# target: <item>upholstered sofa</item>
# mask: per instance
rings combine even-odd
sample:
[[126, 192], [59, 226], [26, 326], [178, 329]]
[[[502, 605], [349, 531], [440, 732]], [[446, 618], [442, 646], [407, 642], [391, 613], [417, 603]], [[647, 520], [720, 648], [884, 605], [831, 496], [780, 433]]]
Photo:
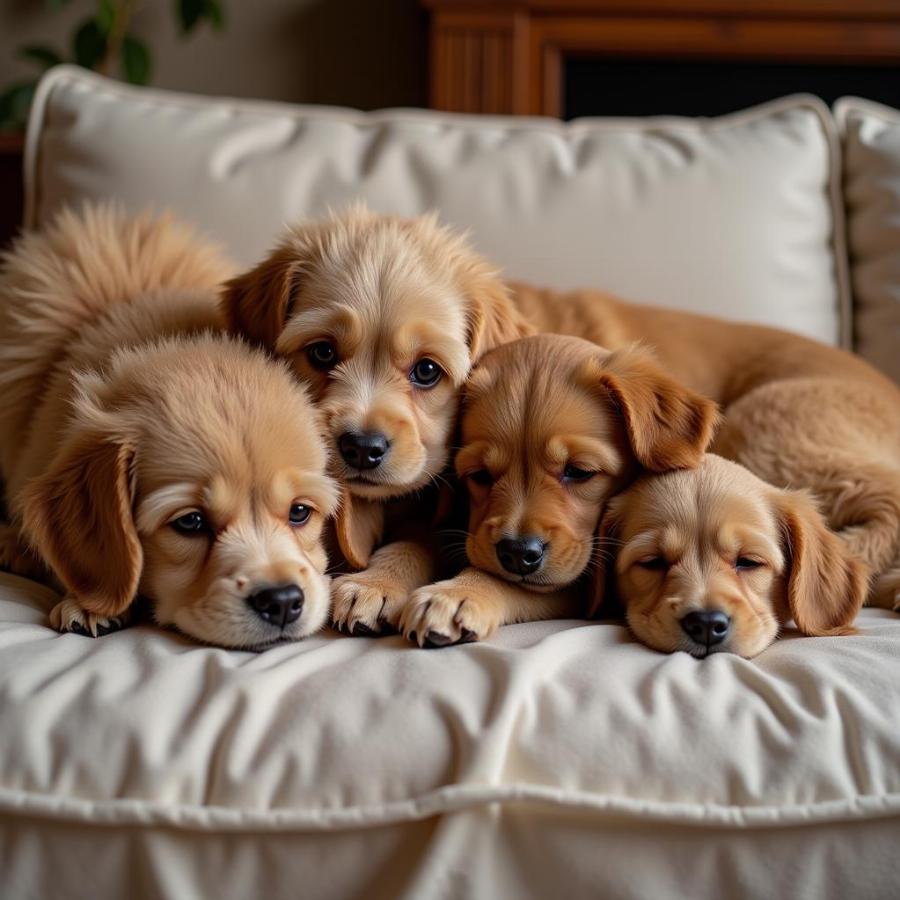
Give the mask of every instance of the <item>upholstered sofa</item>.
[[[553, 621], [508, 627], [484, 644], [419, 650], [398, 638], [348, 638], [330, 632], [259, 654], [211, 649], [146, 624], [96, 640], [49, 628], [50, 589], [0, 573], [0, 894], [3, 898], [558, 897], [887, 899], [900, 893], [900, 614], [865, 609], [854, 637], [804, 639], [791, 629], [759, 658], [664, 656], [638, 645], [618, 622]], [[131, 88], [64, 66], [49, 73], [39, 89], [27, 140], [27, 220], [37, 227], [64, 204], [114, 196], [129, 208], [170, 208], [222, 241], [242, 264], [259, 259], [285, 222], [313, 217], [362, 197], [375, 209], [411, 215], [435, 208], [445, 220], [471, 229], [475, 244], [514, 277], [559, 287], [596, 285], [630, 298], [777, 325], [857, 350], [900, 379], [900, 114], [849, 98], [831, 111], [813, 97], [793, 97], [725, 118], [555, 122], [394, 111], [371, 113], [212, 99]]]

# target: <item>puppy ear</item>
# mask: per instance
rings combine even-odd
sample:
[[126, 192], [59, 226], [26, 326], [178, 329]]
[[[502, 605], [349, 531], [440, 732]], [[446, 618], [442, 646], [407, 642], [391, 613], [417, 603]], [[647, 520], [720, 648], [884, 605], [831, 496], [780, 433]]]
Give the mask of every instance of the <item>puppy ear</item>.
[[297, 257], [297, 248], [285, 246], [279, 248], [253, 269], [232, 279], [225, 283], [221, 303], [227, 327], [232, 334], [241, 335], [260, 345], [273, 349], [290, 315], [298, 287], [301, 265]]
[[865, 565], [851, 554], [841, 539], [829, 529], [810, 496], [802, 492], [782, 491], [776, 496], [775, 505], [782, 527], [788, 567], [787, 592], [790, 614], [802, 634], [815, 636], [838, 635], [855, 633], [852, 623], [867, 597], [868, 575]]
[[661, 369], [649, 351], [637, 346], [630, 346], [613, 352], [607, 357], [590, 363], [588, 380], [604, 388], [622, 416], [630, 445], [639, 465], [651, 471], [660, 472], [697, 466], [711, 440], [719, 418], [718, 409], [715, 403], [678, 383]]
[[129, 447], [95, 431], [75, 436], [62, 449], [47, 472], [31, 481], [24, 491], [23, 523], [32, 543], [63, 584], [85, 610], [101, 616], [118, 616], [126, 610], [136, 596], [142, 568], [143, 556], [132, 513], [133, 496], [129, 471], [133, 454]]
[[370, 501], [363, 498], [355, 497], [345, 487], [340, 506], [335, 518], [335, 529], [340, 549], [348, 563], [357, 570], [366, 568], [373, 552], [381, 540], [384, 529], [384, 502]]
[[495, 273], [480, 269], [468, 281], [466, 292], [468, 304], [468, 339], [471, 359], [473, 363], [494, 347], [532, 334], [536, 331], [525, 319], [513, 303], [506, 287]]
[[619, 524], [616, 505], [614, 501], [606, 510], [600, 521], [596, 535], [593, 556], [593, 578], [591, 602], [588, 617], [593, 618], [606, 608], [615, 616], [622, 614], [615, 597], [616, 569], [616, 559], [615, 538]]

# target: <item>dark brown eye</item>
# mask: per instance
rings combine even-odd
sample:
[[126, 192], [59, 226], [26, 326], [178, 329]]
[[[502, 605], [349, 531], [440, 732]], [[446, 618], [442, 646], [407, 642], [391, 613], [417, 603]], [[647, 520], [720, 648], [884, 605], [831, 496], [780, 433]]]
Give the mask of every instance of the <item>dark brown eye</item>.
[[764, 566], [763, 562], [759, 560], [742, 556], [737, 558], [734, 565], [736, 570], [740, 571], [753, 570], [758, 569]]
[[476, 484], [483, 486], [491, 486], [494, 482], [494, 480], [490, 473], [485, 469], [481, 469], [470, 473], [467, 477]]
[[195, 536], [204, 533], [209, 533], [212, 529], [203, 514], [198, 511], [191, 511], [173, 520], [169, 523], [173, 530], [181, 534], [188, 536]]
[[409, 376], [412, 383], [419, 387], [426, 388], [433, 387], [439, 381], [443, 374], [441, 367], [433, 360], [429, 358], [423, 358], [416, 363], [411, 370]]
[[583, 469], [571, 464], [567, 464], [563, 472], [563, 478], [568, 481], [579, 482], [586, 481], [593, 477], [596, 473], [592, 471]]
[[338, 355], [335, 345], [329, 341], [319, 341], [310, 345], [306, 348], [307, 356], [312, 366], [321, 370], [329, 370], [338, 364]]
[[304, 524], [309, 520], [312, 511], [310, 507], [299, 503], [295, 503], [291, 505], [289, 516], [289, 521], [292, 526], [298, 527]]
[[648, 571], [666, 571], [669, 567], [667, 560], [661, 556], [652, 556], [637, 561], [636, 565]]

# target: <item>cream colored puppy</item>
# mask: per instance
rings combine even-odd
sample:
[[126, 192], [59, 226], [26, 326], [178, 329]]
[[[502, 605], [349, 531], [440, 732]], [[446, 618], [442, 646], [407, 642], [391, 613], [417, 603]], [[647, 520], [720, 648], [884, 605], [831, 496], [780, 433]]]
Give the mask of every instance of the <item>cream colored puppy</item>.
[[805, 635], [839, 635], [853, 632], [852, 621], [866, 598], [867, 569], [827, 526], [807, 493], [776, 489], [739, 465], [709, 453], [698, 468], [640, 477], [630, 488], [612, 499], [601, 524], [594, 610], [612, 593], [623, 606], [630, 629], [643, 643], [662, 652], [684, 651], [701, 658], [717, 652], [731, 652], [748, 658], [758, 654], [775, 639], [782, 625], [791, 619]]
[[136, 596], [149, 600], [154, 618], [204, 642], [257, 649], [310, 634], [326, 622], [330, 606], [326, 555], [320, 539], [323, 521], [336, 507], [337, 487], [326, 475], [327, 455], [320, 416], [284, 364], [210, 329], [220, 328], [216, 288], [231, 266], [218, 252], [169, 219], [134, 218], [104, 208], [60, 215], [43, 233], [26, 235], [4, 259], [0, 283], [0, 380], [6, 402], [0, 412], [0, 458], [12, 523], [5, 530], [2, 562], [14, 569], [29, 561], [25, 541], [65, 594], [50, 616], [58, 629], [97, 636], [122, 625]]

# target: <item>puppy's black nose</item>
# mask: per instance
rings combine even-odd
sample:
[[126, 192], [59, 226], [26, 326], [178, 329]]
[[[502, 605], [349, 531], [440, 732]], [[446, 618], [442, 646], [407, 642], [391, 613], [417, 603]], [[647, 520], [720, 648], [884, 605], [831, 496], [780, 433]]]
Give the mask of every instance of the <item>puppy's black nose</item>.
[[351, 467], [362, 470], [373, 469], [380, 465], [387, 453], [390, 444], [384, 435], [376, 432], [347, 432], [340, 436], [338, 443], [340, 452], [346, 463]]
[[268, 587], [258, 590], [247, 597], [246, 601], [261, 619], [282, 629], [299, 618], [302, 612], [304, 600], [303, 590], [297, 584], [289, 584], [273, 587]]
[[708, 647], [716, 645], [722, 642], [728, 637], [731, 626], [731, 619], [727, 614], [719, 610], [702, 610], [688, 613], [680, 620], [680, 624], [685, 633], [697, 644]]
[[545, 543], [539, 538], [534, 536], [528, 536], [518, 539], [504, 539], [497, 542], [495, 548], [498, 559], [503, 568], [513, 574], [527, 575], [538, 571], [543, 564], [546, 547]]

